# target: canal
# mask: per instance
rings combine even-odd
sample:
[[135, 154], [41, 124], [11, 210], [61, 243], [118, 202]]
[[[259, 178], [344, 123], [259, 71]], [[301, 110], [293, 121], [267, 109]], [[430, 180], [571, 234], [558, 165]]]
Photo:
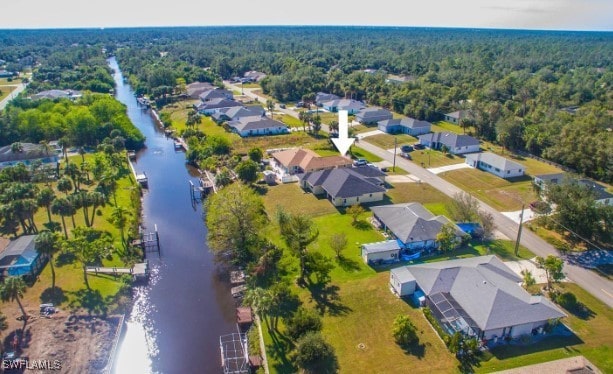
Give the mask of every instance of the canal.
[[190, 199], [188, 181], [198, 182], [194, 170], [186, 165], [184, 153], [175, 151], [172, 139], [168, 139], [156, 125], [149, 112], [138, 107], [131, 87], [125, 83], [115, 57], [108, 60], [116, 83], [116, 98], [127, 106], [128, 116], [146, 137], [146, 148], [139, 152], [135, 164], [136, 172], [145, 172], [149, 180], [149, 190], [144, 193], [143, 206], [143, 225], [148, 233], [157, 225], [161, 240], [161, 254], [149, 253], [147, 257], [151, 268], [151, 277], [148, 285], [136, 288], [134, 308], [128, 317], [123, 337], [117, 350], [114, 372], [118, 374], [129, 373], [220, 373], [219, 336], [236, 331], [234, 303], [227, 282], [221, 280], [224, 275], [219, 274], [205, 240], [207, 232], [202, 219], [203, 214], [201, 205], [193, 206]]

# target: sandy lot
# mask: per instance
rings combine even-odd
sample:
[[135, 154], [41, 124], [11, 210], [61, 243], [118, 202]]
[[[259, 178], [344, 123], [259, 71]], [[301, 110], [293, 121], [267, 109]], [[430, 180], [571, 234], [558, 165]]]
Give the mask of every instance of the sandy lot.
[[27, 357], [30, 362], [34, 360], [58, 360], [61, 366], [60, 373], [102, 373], [107, 364], [109, 353], [113, 345], [115, 335], [121, 316], [110, 316], [105, 319], [98, 317], [91, 317], [86, 314], [75, 314], [61, 310], [48, 317], [40, 316], [38, 308], [25, 308], [30, 317], [26, 323], [16, 320], [20, 313], [17, 303], [2, 304], [9, 327], [2, 335], [2, 339], [5, 351], [15, 351], [15, 343], [21, 336], [21, 344], [17, 346], [17, 352], [20, 357]]

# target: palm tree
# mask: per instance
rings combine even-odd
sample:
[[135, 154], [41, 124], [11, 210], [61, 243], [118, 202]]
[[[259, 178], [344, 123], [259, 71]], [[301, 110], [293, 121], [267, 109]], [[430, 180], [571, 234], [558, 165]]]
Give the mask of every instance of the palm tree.
[[85, 163], [85, 159], [84, 156], [86, 153], [85, 148], [82, 146], [78, 148], [78, 153], [81, 155], [82, 159], [82, 163]]
[[57, 234], [47, 230], [43, 230], [37, 237], [35, 241], [35, 247], [37, 251], [41, 256], [45, 256], [48, 258], [50, 266], [52, 278], [52, 287], [54, 293], [55, 291], [55, 272], [53, 262], [54, 258], [54, 254], [58, 252], [61, 247], [60, 246], [59, 239]]
[[275, 107], [275, 104], [273, 100], [272, 99], [268, 99], [266, 102], [266, 106], [270, 114], [272, 120], [273, 118], [274, 120], [274, 115], [273, 111]]
[[83, 273], [84, 280], [87, 290], [91, 289], [88, 281], [87, 270], [87, 266], [91, 264], [98, 263], [106, 256], [113, 251], [112, 237], [108, 232], [82, 227], [78, 227], [73, 231], [74, 237], [66, 242], [67, 246], [81, 264]]
[[1, 289], [0, 290], [0, 299], [5, 302], [10, 302], [15, 301], [17, 302], [22, 313], [23, 320], [25, 321], [27, 318], [27, 314], [21, 302], [21, 299], [26, 290], [26, 284], [21, 277], [9, 277], [5, 279]]
[[252, 307], [261, 317], [270, 328], [267, 318], [266, 318], [271, 307], [272, 303], [272, 296], [270, 291], [259, 287], [257, 287], [252, 289], [248, 289], [243, 300], [244, 303]]
[[61, 192], [64, 192], [68, 196], [68, 192], [72, 191], [73, 187], [71, 182], [68, 178], [64, 177], [63, 177], [58, 181], [57, 185], [57, 189]]
[[76, 164], [72, 163], [66, 165], [64, 171], [65, 175], [68, 175], [72, 181], [74, 185], [75, 191], [79, 191], [80, 189], [81, 172], [79, 168]]
[[16, 142], [11, 144], [11, 152], [14, 153], [18, 153], [23, 152], [23, 144], [20, 142]]
[[48, 217], [48, 222], [50, 223], [52, 222], [50, 206], [53, 201], [56, 197], [54, 192], [51, 188], [47, 187], [42, 189], [39, 193], [37, 197], [37, 203], [39, 207], [45, 207], [47, 211]]
[[67, 150], [70, 145], [70, 141], [67, 137], [63, 137], [59, 139], [58, 144], [62, 149], [63, 154], [66, 162], [68, 163]]
[[289, 248], [293, 251], [300, 261], [300, 265], [299, 284], [304, 284], [307, 273], [306, 262], [308, 254], [307, 247], [318, 238], [319, 232], [315, 224], [310, 217], [303, 214], [292, 215], [280, 210], [277, 214], [277, 219], [280, 227], [281, 235]]
[[65, 221], [65, 217], [71, 215], [74, 210], [72, 203], [66, 198], [61, 197], [54, 200], [51, 205], [51, 211], [55, 214], [61, 215], [62, 225], [64, 230], [65, 238], [68, 239], [67, 230]]
[[121, 206], [116, 206], [112, 211], [110, 221], [114, 226], [120, 230], [120, 232], [122, 243], [125, 250], [127, 247], [125, 236], [125, 229], [129, 212], [127, 209]]
[[93, 226], [96, 214], [95, 214], [98, 207], [106, 205], [105, 204], [105, 199], [104, 194], [101, 193], [97, 191], [93, 191], [88, 193], [88, 197], [87, 197], [91, 207], [92, 207], [92, 212], [90, 217], [89, 226]]

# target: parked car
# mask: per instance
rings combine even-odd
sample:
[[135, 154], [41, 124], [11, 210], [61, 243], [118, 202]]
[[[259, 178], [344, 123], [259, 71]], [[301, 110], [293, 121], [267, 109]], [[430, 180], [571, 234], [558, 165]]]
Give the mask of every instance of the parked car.
[[358, 158], [360, 159], [355, 160], [353, 164], [355, 165], [353, 166], [364, 166], [368, 164], [367, 160], [362, 158]]
[[410, 159], [412, 159], [409, 153], [403, 152], [399, 155], [402, 157], [406, 159], [412, 160]]
[[420, 150], [425, 149], [425, 146], [419, 143], [415, 143], [413, 146], [414, 149], [416, 150]]
[[413, 151], [414, 149], [414, 147], [410, 145], [404, 145], [401, 147], [401, 151], [405, 153], [408, 153]]

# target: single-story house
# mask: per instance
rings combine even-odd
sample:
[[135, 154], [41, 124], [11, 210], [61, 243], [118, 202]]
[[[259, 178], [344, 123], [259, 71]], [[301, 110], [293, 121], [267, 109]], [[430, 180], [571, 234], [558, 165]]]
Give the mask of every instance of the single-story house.
[[606, 187], [589, 179], [576, 179], [565, 173], [554, 173], [550, 174], [535, 175], [533, 183], [541, 188], [541, 192], [545, 192], [548, 184], [577, 183], [591, 189], [594, 194], [594, 196], [596, 203], [608, 205], [613, 205], [613, 194], [609, 193]]
[[355, 119], [359, 122], [363, 124], [375, 124], [381, 121], [390, 120], [393, 118], [393, 114], [389, 110], [381, 108], [374, 107], [370, 107], [361, 110], [355, 115]]
[[490, 152], [484, 152], [482, 153], [475, 153], [467, 154], [465, 162], [472, 167], [485, 171], [486, 171], [504, 179], [522, 176], [525, 174], [525, 167], [518, 163]]
[[386, 190], [384, 186], [384, 180], [385, 174], [376, 168], [369, 166], [364, 166], [360, 167], [347, 167], [316, 171], [299, 175], [300, 185], [304, 188], [309, 190], [316, 195], [325, 194], [334, 206], [349, 206], [357, 204], [379, 201], [383, 200]]
[[251, 106], [236, 106], [228, 108], [224, 108], [212, 114], [211, 116], [216, 122], [220, 123], [226, 121], [231, 121], [238, 120], [243, 117], [264, 116], [265, 112], [264, 107], [257, 105]]
[[247, 82], [259, 82], [267, 76], [265, 73], [256, 71], [248, 71], [244, 73], [242, 81]]
[[83, 96], [80, 91], [72, 90], [67, 90], [51, 89], [53, 90], [42, 91], [38, 93], [31, 96], [31, 100], [49, 99], [53, 100], [57, 99], [66, 98], [71, 100], [75, 100]]
[[326, 170], [341, 167], [348, 167], [352, 166], [352, 162], [349, 158], [341, 156], [331, 156], [321, 157], [312, 150], [306, 149], [294, 148], [272, 153], [272, 166], [282, 174], [287, 174], [291, 175], [301, 173], [307, 173], [322, 170]]
[[230, 121], [227, 123], [230, 128], [242, 137], [256, 136], [261, 135], [272, 135], [289, 133], [288, 126], [282, 122], [265, 117], [259, 116], [254, 116], [250, 117], [242, 117], [239, 119], [234, 121]]
[[466, 110], [458, 110], [460, 111], [455, 111], [450, 113], [444, 114], [444, 120], [451, 123], [458, 124], [459, 124], [461, 119], [470, 117], [470, 111]]
[[418, 136], [424, 134], [429, 133], [431, 129], [432, 124], [427, 121], [423, 121], [408, 117], [404, 117], [400, 119], [389, 119], [378, 122], [378, 129], [382, 131], [387, 133], [394, 134], [402, 133], [414, 136]]
[[435, 133], [431, 133], [422, 135], [419, 136], [419, 143], [432, 149], [440, 149], [444, 146], [446, 146], [449, 153], [456, 154], [472, 153], [480, 151], [479, 141], [477, 139], [467, 135], [463, 135], [449, 132], [439, 132]]
[[186, 92], [188, 96], [192, 99], [199, 99], [201, 94], [207, 91], [214, 90], [215, 88], [211, 83], [207, 82], [194, 82], [187, 85], [186, 86]]
[[316, 105], [321, 107], [326, 102], [337, 100], [341, 99], [340, 98], [339, 96], [332, 94], [323, 92], [319, 92], [316, 94], [315, 101]]
[[199, 97], [202, 102], [209, 102], [218, 99], [222, 99], [233, 100], [233, 93], [225, 89], [214, 88], [205, 91], [200, 94]]
[[12, 77], [17, 75], [17, 73], [16, 73], [15, 73], [4, 69], [0, 70], [0, 78], [7, 78]]
[[361, 245], [361, 255], [364, 262], [368, 264], [371, 263], [385, 263], [398, 261], [399, 259], [401, 247], [397, 240], [389, 240], [385, 241], [365, 244]]
[[11, 241], [0, 237], [0, 274], [4, 276], [35, 276], [41, 271], [47, 258], [39, 254], [35, 247], [35, 240], [38, 235], [25, 235]]
[[[444, 225], [452, 223], [447, 217], [441, 215], [435, 216], [422, 205], [418, 203], [415, 202], [411, 203], [407, 203], [372, 207], [373, 216], [380, 224], [383, 229], [392, 233], [396, 239], [400, 240], [406, 249], [414, 251], [425, 249], [432, 249], [438, 247], [437, 236]], [[454, 225], [456, 233], [456, 241], [458, 245], [466, 234], [456, 225]]]
[[532, 296], [520, 286], [522, 279], [494, 255], [476, 257], [413, 265], [395, 269], [390, 272], [390, 286], [398, 296], [407, 296], [419, 290], [425, 294], [426, 304], [445, 329], [450, 333], [458, 332], [484, 340], [495, 340], [507, 337], [516, 338], [538, 332], [551, 320], [559, 319], [567, 315], [544, 296]]
[[0, 169], [22, 163], [27, 166], [31, 165], [33, 161], [38, 160], [44, 165], [49, 165], [57, 163], [59, 159], [57, 152], [53, 149], [50, 150], [43, 146], [44, 145], [29, 143], [21, 143], [21, 148], [14, 153], [12, 145], [0, 147]]
[[199, 113], [207, 115], [211, 115], [222, 110], [235, 107], [242, 107], [243, 105], [236, 101], [223, 98], [219, 98], [215, 99], [212, 99], [208, 101], [200, 103], [199, 105], [195, 105], [195, 108]]
[[340, 110], [347, 110], [349, 115], [355, 114], [366, 107], [364, 103], [356, 100], [350, 99], [338, 99], [329, 101], [321, 103], [324, 109], [330, 112], [337, 112]]

